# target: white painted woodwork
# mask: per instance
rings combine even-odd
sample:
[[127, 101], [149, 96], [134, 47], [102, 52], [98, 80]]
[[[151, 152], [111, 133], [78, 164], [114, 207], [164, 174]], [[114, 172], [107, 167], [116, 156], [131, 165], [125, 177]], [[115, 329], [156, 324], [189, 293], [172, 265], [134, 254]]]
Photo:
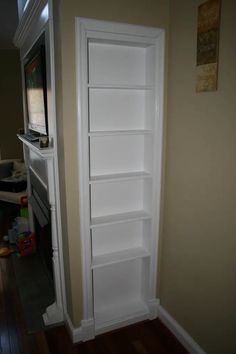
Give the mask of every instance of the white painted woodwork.
[[[90, 107], [89, 114], [90, 132], [103, 131], [109, 130], [115, 132], [120, 130], [151, 129], [150, 122], [146, 118], [146, 104], [147, 96], [152, 94], [149, 90], [119, 89], [107, 89], [89, 88], [89, 97]], [[113, 119], [110, 119], [111, 115]]]
[[159, 302], [156, 298], [156, 286], [160, 201], [162, 129], [164, 34], [162, 30], [152, 28], [78, 18], [76, 18], [76, 46], [78, 111], [80, 207], [80, 230], [82, 245], [84, 322], [90, 323], [90, 339], [94, 335], [147, 318], [156, 318]]
[[151, 218], [151, 214], [148, 213], [143, 210], [138, 210], [140, 211], [135, 211], [118, 214], [108, 215], [100, 217], [91, 218], [90, 227], [91, 229], [94, 228], [106, 225], [109, 225], [121, 223], [138, 220], [142, 220], [149, 219]]
[[167, 310], [160, 305], [158, 309], [158, 316], [160, 319], [164, 324], [174, 335], [190, 354], [206, 354], [206, 352], [199, 345], [190, 335], [171, 315]]
[[[63, 297], [61, 269], [58, 235], [58, 213], [56, 207], [57, 203], [55, 185], [55, 158], [53, 149], [38, 149], [38, 143], [31, 143], [20, 136], [18, 136], [24, 145], [26, 164], [28, 169], [32, 170], [39, 181], [48, 192], [48, 200], [50, 205], [51, 223], [52, 251], [53, 274], [55, 295], [55, 302], [46, 308], [43, 317], [45, 324], [48, 325], [63, 321]], [[30, 222], [34, 229], [32, 216]], [[30, 178], [28, 175], [28, 183], [30, 186]], [[31, 189], [29, 189], [29, 193], [31, 193]]]
[[[46, 308], [43, 317], [45, 324], [49, 325], [60, 322], [64, 319], [64, 314], [66, 307], [62, 242], [59, 181], [58, 164], [57, 137], [55, 107], [55, 91], [54, 46], [52, 0], [30, 0], [24, 12], [20, 3], [21, 16], [19, 20], [19, 24], [14, 37], [14, 44], [20, 49], [22, 72], [23, 96], [24, 98], [24, 72], [23, 68], [25, 59], [39, 37], [44, 33], [45, 37], [47, 88], [48, 126], [48, 132], [50, 143], [49, 147], [41, 150], [38, 143], [31, 143], [19, 136], [19, 138], [22, 142], [24, 147], [24, 155], [27, 168], [32, 170], [39, 181], [48, 192], [48, 198], [50, 206], [51, 219], [52, 247], [53, 254], [52, 258], [54, 277], [55, 302]], [[25, 101], [23, 100], [25, 131], [28, 129], [27, 125]], [[31, 229], [34, 230], [32, 211], [29, 205]], [[30, 177], [28, 172], [28, 186], [29, 197], [31, 194], [30, 181]]]
[[91, 218], [98, 217], [109, 215], [112, 215], [124, 213], [128, 213], [133, 211], [137, 211], [144, 210], [147, 212], [151, 212], [150, 208], [150, 204], [147, 199], [147, 195], [150, 197], [151, 188], [150, 181], [146, 179], [137, 179], [132, 181], [133, 180], [115, 182], [111, 182], [95, 184], [91, 185], [90, 193], [91, 199]]
[[121, 173], [113, 174], [95, 176], [91, 176], [89, 182], [90, 184], [101, 183], [116, 181], [121, 181], [138, 179], [143, 178], [151, 178], [151, 174], [147, 172], [142, 171], [140, 172]]
[[134, 221], [126, 222], [119, 224], [119, 223], [93, 228], [91, 233], [92, 241], [92, 258], [97, 257], [109, 254], [113, 254], [119, 252], [132, 252], [132, 249], [142, 249], [150, 254], [150, 220], [141, 220], [139, 219]]
[[130, 260], [125, 260], [122, 262], [112, 264], [94, 269], [93, 273], [94, 277], [94, 301], [95, 323], [95, 328], [101, 326], [107, 322], [112, 322], [125, 318], [132, 317], [133, 314], [140, 311], [148, 313], [148, 309], [146, 303], [147, 296], [146, 292], [148, 280], [148, 275], [146, 271], [145, 276], [141, 276], [144, 271], [145, 273], [145, 261], [141, 258]]
[[94, 176], [104, 174], [127, 173], [141, 171], [150, 172], [152, 167], [150, 163], [152, 152], [148, 149], [151, 143], [152, 137], [150, 134], [141, 133], [135, 134], [121, 134], [119, 131], [119, 135], [110, 135], [90, 137], [90, 164], [91, 176]]

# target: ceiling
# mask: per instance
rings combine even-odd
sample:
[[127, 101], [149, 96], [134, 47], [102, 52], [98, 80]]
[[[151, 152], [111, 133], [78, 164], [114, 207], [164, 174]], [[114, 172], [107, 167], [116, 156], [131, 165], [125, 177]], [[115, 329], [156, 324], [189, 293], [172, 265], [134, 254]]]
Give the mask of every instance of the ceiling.
[[9, 49], [15, 49], [15, 47], [13, 43], [12, 43], [15, 32], [17, 27], [18, 21], [18, 19], [17, 0], [0, 0], [0, 50]]

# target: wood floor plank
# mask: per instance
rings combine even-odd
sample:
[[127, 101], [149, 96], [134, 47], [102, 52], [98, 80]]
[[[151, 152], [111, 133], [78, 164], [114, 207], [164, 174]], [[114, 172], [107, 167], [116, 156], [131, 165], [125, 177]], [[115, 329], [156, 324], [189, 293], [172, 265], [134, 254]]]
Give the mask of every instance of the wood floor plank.
[[1, 273], [3, 281], [3, 295], [5, 310], [5, 317], [4, 330], [7, 334], [9, 343], [9, 347], [6, 353], [9, 354], [38, 354], [37, 347], [36, 349], [34, 338], [27, 334], [25, 325], [20, 301], [14, 273], [12, 265], [10, 258], [0, 258], [1, 269]]
[[59, 326], [46, 331], [45, 334], [50, 352], [50, 354], [78, 354], [77, 347], [72, 342], [67, 330], [65, 326]]
[[[8, 317], [8, 328], [11, 353], [18, 354], [20, 354], [20, 346], [18, 332], [18, 327], [17, 329], [18, 323], [16, 313], [15, 298], [15, 294], [14, 294], [16, 290], [14, 286], [14, 282], [12, 281], [14, 278], [14, 274], [12, 271], [11, 267], [8, 267], [7, 264], [8, 260], [6, 259], [5, 258], [5, 263], [6, 269], [5, 267], [6, 289], [6, 301], [8, 304], [7, 319]], [[11, 281], [8, 280], [11, 279]]]
[[2, 322], [3, 327], [2, 330], [2, 335], [1, 342], [3, 353], [13, 353], [12, 348], [12, 336], [14, 335], [14, 331], [11, 327], [12, 306], [8, 279], [8, 269], [6, 265], [6, 259], [2, 258], [0, 259], [1, 263], [1, 276], [3, 289], [2, 294], [2, 307], [3, 305]]
[[136, 340], [132, 342], [132, 343], [136, 350], [137, 354], [148, 354], [147, 350], [145, 348], [140, 340]]
[[166, 354], [165, 348], [162, 345], [159, 339], [159, 335], [158, 332], [154, 332], [153, 330], [152, 323], [151, 321], [146, 321], [135, 326], [131, 326], [127, 331], [129, 336], [133, 343], [135, 343], [136, 350], [142, 351], [144, 352], [145, 351], [149, 354]]
[[188, 353], [177, 340], [161, 322], [161, 321], [157, 319], [153, 321], [147, 321], [108, 333], [98, 336], [93, 340], [82, 343], [71, 345], [71, 342], [66, 330], [65, 327], [55, 328], [46, 332], [46, 336], [49, 344], [51, 354], [127, 354], [186, 354]]
[[159, 319], [156, 320], [151, 322], [155, 328], [155, 331], [159, 333], [159, 339], [161, 343], [165, 346], [167, 353], [184, 354], [188, 354], [188, 352], [177, 339], [166, 327]]
[[34, 335], [35, 340], [37, 349], [38, 350], [38, 354], [50, 354], [50, 353], [47, 340], [43, 331], [42, 331], [35, 334]]
[[1, 293], [0, 300], [0, 353], [5, 354], [10, 353], [10, 343], [9, 339], [7, 322], [6, 313], [6, 306], [5, 308], [6, 302], [5, 295], [4, 288], [5, 290], [4, 277], [4, 273], [5, 271], [4, 264], [0, 259], [0, 295]]

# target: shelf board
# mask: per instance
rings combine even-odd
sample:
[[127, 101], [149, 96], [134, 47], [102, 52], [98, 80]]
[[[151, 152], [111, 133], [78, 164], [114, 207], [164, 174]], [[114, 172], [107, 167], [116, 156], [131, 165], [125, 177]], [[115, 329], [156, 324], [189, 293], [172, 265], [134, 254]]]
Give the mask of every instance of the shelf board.
[[18, 139], [22, 141], [24, 145], [28, 147], [31, 151], [33, 151], [38, 155], [44, 159], [46, 159], [50, 158], [54, 156], [54, 149], [51, 147], [50, 146], [46, 148], [40, 148], [39, 143], [40, 142], [31, 142], [26, 139], [22, 136], [18, 134], [17, 135]]
[[103, 131], [98, 131], [90, 132], [89, 131], [88, 136], [93, 137], [108, 136], [125, 135], [139, 135], [148, 134], [152, 134], [152, 131], [147, 129], [137, 129], [135, 130], [121, 130]]
[[144, 178], [151, 178], [151, 174], [147, 172], [143, 171], [140, 171], [136, 172], [124, 173], [112, 174], [102, 175], [92, 176], [90, 177], [89, 184], [97, 183], [110, 182], [115, 181], [132, 180]]
[[110, 253], [94, 256], [92, 262], [92, 269], [112, 264], [131, 260], [139, 258], [149, 257], [151, 255], [150, 254], [145, 248], [141, 247], [136, 247], [138, 248], [134, 248], [126, 249], [121, 251]]
[[129, 299], [124, 303], [115, 303], [111, 306], [107, 306], [107, 303], [103, 308], [97, 309], [95, 308], [94, 312], [96, 332], [104, 328], [104, 331], [108, 327], [114, 326], [114, 328], [120, 323], [127, 321], [130, 319], [135, 320], [133, 319], [138, 318], [144, 316], [144, 318], [149, 314], [149, 310], [147, 305], [142, 299], [137, 298]]
[[88, 88], [91, 89], [111, 89], [128, 90], [153, 90], [154, 88], [154, 86], [152, 85], [131, 85], [113, 84], [94, 84], [88, 83]]
[[90, 227], [91, 229], [97, 227], [114, 224], [129, 222], [137, 220], [149, 219], [151, 218], [151, 214], [146, 212], [143, 210], [139, 210], [137, 211], [129, 212], [120, 214], [108, 215], [100, 217], [95, 217], [91, 219], [91, 223]]

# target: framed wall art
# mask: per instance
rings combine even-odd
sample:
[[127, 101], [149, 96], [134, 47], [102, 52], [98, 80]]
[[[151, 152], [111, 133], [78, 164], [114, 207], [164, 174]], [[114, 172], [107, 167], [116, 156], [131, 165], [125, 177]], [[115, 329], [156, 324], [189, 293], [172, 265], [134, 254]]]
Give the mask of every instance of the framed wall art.
[[206, 92], [213, 91], [217, 90], [219, 48], [220, 15], [220, 10], [221, 0], [209, 0], [202, 4], [198, 8], [197, 38], [197, 42], [196, 85], [196, 92]]

